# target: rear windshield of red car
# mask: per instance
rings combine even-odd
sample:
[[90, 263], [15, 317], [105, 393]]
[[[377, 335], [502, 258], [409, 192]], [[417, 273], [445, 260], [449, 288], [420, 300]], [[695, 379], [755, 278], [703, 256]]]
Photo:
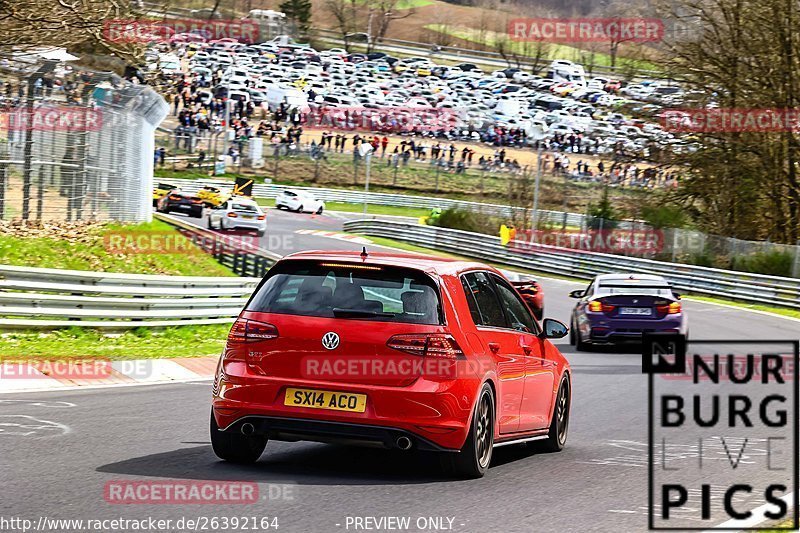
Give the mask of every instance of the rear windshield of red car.
[[436, 325], [443, 324], [439, 291], [434, 280], [422, 272], [406, 268], [326, 261], [287, 260], [279, 263], [268, 273], [267, 278], [247, 306], [247, 311], [306, 316]]

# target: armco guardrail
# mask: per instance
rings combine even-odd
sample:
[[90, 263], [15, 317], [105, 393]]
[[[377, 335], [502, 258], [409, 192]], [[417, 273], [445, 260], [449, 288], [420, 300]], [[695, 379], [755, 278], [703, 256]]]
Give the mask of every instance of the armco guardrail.
[[281, 256], [275, 253], [255, 247], [249, 243], [243, 242], [235, 236], [231, 236], [197, 227], [177, 217], [156, 213], [154, 217], [178, 228], [181, 232], [190, 237], [196, 245], [211, 255], [221, 264], [230, 268], [236, 275], [261, 278], [268, 270]]
[[194, 277], [127, 274], [36, 268], [0, 265], [0, 329], [54, 329], [73, 326], [89, 327], [107, 330], [121, 330], [138, 327], [156, 327], [228, 323], [235, 319], [265, 272], [279, 256], [270, 252], [246, 246], [239, 247], [227, 237], [222, 239], [218, 235], [169, 216], [157, 215], [163, 220], [190, 234], [194, 242], [236, 273], [249, 277]]
[[119, 329], [197, 324], [229, 323], [236, 317], [260, 279], [256, 278], [195, 277], [123, 274], [22, 267], [0, 265], [0, 329], [53, 329], [61, 327], [77, 326], [107, 329]]
[[344, 230], [371, 236], [391, 238], [430, 248], [459, 254], [486, 261], [543, 272], [588, 279], [598, 274], [616, 272], [628, 272], [662, 275], [678, 289], [692, 293], [727, 298], [744, 302], [790, 308], [800, 309], [800, 279], [761, 275], [614, 255], [568, 249], [516, 241], [509, 246], [502, 246], [498, 237], [444, 228], [381, 220], [357, 220], [344, 223]]
[[[366, 200], [368, 204], [424, 208], [425, 209], [440, 208], [444, 209], [453, 208], [478, 212], [491, 216], [509, 217], [515, 212], [525, 211], [523, 207], [430, 197], [398, 194], [366, 192], [354, 190], [307, 187], [285, 186], [273, 184], [254, 184], [253, 189], [254, 197], [275, 198], [280, 191], [289, 189], [309, 192], [320, 200], [361, 204]], [[225, 189], [232, 189], [233, 181], [209, 179], [192, 180], [174, 179], [163, 179], [162, 181], [178, 186], [184, 191], [192, 193], [207, 185]], [[562, 224], [564, 220], [564, 212], [539, 210], [540, 221]], [[585, 215], [577, 213], [566, 213], [566, 224], [572, 226], [582, 226], [585, 221]], [[622, 222], [619, 227], [625, 227], [628, 222]]]

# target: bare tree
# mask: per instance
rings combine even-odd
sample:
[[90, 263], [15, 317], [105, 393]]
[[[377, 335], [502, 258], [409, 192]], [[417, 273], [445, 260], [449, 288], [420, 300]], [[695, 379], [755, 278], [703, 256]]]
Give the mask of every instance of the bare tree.
[[355, 33], [357, 28], [357, 0], [325, 0], [324, 6], [326, 11], [333, 17], [336, 28], [345, 44], [345, 48], [349, 49], [348, 35]]
[[9, 55], [13, 52], [45, 46], [57, 46], [75, 50], [79, 49], [85, 53], [97, 53], [116, 56], [129, 63], [140, 64], [144, 47], [139, 43], [131, 42], [121, 42], [108, 37], [109, 21], [135, 18], [134, 11], [128, 0], [117, 1], [99, 0], [27, 0], [23, 2], [12, 0], [0, 0], [0, 54]]
[[369, 50], [372, 51], [374, 44], [383, 40], [387, 33], [391, 23], [396, 20], [407, 18], [415, 14], [415, 9], [397, 10], [398, 0], [374, 0], [369, 7], [370, 26], [372, 27], [372, 19], [377, 19], [374, 23], [375, 31], [370, 33]]

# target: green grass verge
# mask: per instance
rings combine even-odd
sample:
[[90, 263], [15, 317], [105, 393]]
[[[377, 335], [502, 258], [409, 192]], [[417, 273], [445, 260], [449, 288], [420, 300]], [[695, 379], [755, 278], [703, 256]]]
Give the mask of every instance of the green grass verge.
[[211, 176], [207, 170], [196, 169], [174, 170], [167, 168], [156, 168], [154, 171], [154, 182], [163, 181], [167, 181], [170, 179], [234, 179], [237, 177], [243, 176], [246, 174], [232, 173], [228, 173], [228, 172], [218, 175]]
[[49, 332], [15, 332], [3, 334], [0, 339], [4, 348], [0, 353], [0, 360], [9, 361], [83, 359], [99, 359], [122, 360], [185, 357], [219, 355], [224, 345], [230, 326], [224, 324], [214, 325], [173, 327], [161, 329], [137, 328], [119, 335], [107, 335], [95, 330], [75, 327]]
[[[686, 295], [684, 299], [732, 306], [740, 308], [761, 311], [792, 318], [800, 318], [800, 311], [791, 309], [743, 303], [725, 299], [694, 295]], [[476, 261], [476, 259], [427, 248], [388, 238], [370, 236], [365, 234], [358, 234], [372, 241], [376, 244], [411, 252], [434, 255], [455, 259], [471, 261]], [[565, 276], [516, 267], [491, 262], [481, 261], [500, 269], [508, 269], [543, 276], [550, 278], [586, 284], [588, 280]]]
[[734, 306], [739, 308], [748, 309], [772, 313], [793, 318], [797, 318], [800, 319], [800, 310], [773, 307], [764, 305], [750, 304], [722, 299], [698, 295], [686, 296], [686, 299], [694, 300], [711, 303], [716, 303]]
[[[203, 276], [234, 276], [228, 268], [221, 265], [212, 257], [192, 245], [171, 226], [160, 221], [154, 221], [149, 223], [131, 224], [109, 223], [88, 229], [85, 234], [75, 231], [75, 238], [58, 235], [42, 237], [22, 237], [10, 235], [0, 235], [0, 264], [46, 268], [145, 274]], [[160, 253], [158, 241], [148, 247], [153, 253], [116, 253], [106, 245], [106, 239], [117, 233], [140, 236], [152, 233], [160, 239], [174, 237], [174, 242], [185, 244], [181, 248], [195, 253]]]
[[[510, 40], [507, 35], [491, 31], [485, 31], [482, 39], [478, 29], [460, 26], [454, 27], [443, 24], [427, 24], [423, 28], [436, 32], [445, 34], [471, 43], [485, 44], [490, 47], [497, 47], [501, 42], [511, 53], [525, 57], [528, 56], [535, 57], [538, 52], [542, 60], [567, 59], [585, 64], [591, 61], [595, 66], [606, 67], [611, 66], [611, 55], [604, 53], [592, 52], [580, 48], [567, 45], [552, 43], [519, 42]], [[648, 61], [617, 57], [615, 65], [619, 67], [628, 66], [645, 70], [659, 70], [657, 65]]]
[[[431, 210], [429, 209], [386, 205], [368, 204], [367, 214], [380, 215], [390, 215], [411, 217], [416, 218], [429, 215]], [[363, 204], [356, 204], [340, 202], [326, 202], [326, 209], [333, 211], [338, 211], [359, 213], [363, 213]]]

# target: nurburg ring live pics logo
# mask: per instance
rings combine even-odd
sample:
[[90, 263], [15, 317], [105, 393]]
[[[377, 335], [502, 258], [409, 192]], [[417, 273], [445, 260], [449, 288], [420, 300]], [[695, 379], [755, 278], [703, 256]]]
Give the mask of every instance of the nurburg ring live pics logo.
[[648, 527], [652, 530], [706, 531], [710, 529], [743, 531], [768, 529], [795, 530], [798, 526], [798, 464], [800, 452], [798, 445], [798, 340], [743, 341], [723, 340], [688, 341], [684, 335], [647, 333], [643, 337], [642, 368], [648, 379]]

